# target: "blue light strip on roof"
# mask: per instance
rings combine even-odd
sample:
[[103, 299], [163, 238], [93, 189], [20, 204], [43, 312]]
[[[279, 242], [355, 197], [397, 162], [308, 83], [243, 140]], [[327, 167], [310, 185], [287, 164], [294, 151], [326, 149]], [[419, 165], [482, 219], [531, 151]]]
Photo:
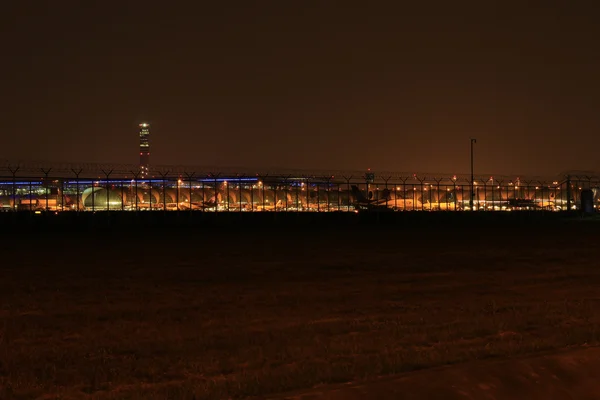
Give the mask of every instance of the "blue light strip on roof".
[[[89, 184], [98, 183], [102, 184], [108, 182], [104, 179], [99, 179], [95, 180], [90, 180], [68, 181], [64, 184], [74, 185], [78, 184]], [[232, 182], [240, 182], [238, 181], [248, 182], [257, 181], [259, 178], [217, 178], [216, 181], [219, 182], [229, 181]], [[135, 179], [122, 179], [118, 180], [109, 180], [108, 183], [127, 183], [136, 182]], [[203, 179], [192, 179], [192, 183], [199, 182], [215, 182], [215, 179], [209, 178], [205, 178]], [[137, 180], [137, 184], [145, 184], [151, 181], [147, 179], [142, 180]], [[163, 180], [160, 178], [150, 180], [154, 183], [160, 184]], [[175, 181], [171, 179], [166, 181], [166, 183], [172, 185], [176, 185]], [[181, 184], [189, 184], [190, 181], [186, 179], [182, 179]]]
[[[259, 182], [259, 177], [245, 177], [241, 178], [235, 177], [230, 177], [228, 178], [212, 178], [192, 179], [192, 184], [197, 183], [206, 183], [223, 182], [228, 181], [232, 183], [241, 182]], [[139, 180], [124, 178], [125, 179], [108, 180], [108, 184], [129, 184], [136, 181], [138, 185], [152, 182], [156, 184], [161, 184], [163, 180], [160, 178], [149, 180], [147, 179]], [[71, 180], [63, 182], [66, 185], [92, 185], [96, 183], [101, 185], [107, 183], [106, 179], [101, 178], [94, 180]], [[44, 183], [40, 181], [21, 181], [17, 182], [14, 182], [14, 185], [21, 186], [28, 186], [41, 185]], [[287, 179], [287, 184], [294, 186], [305, 179], [299, 178], [295, 179]], [[165, 181], [166, 185], [176, 187], [177, 183], [172, 179]], [[8, 181], [0, 181], [0, 185], [13, 185], [13, 182], [6, 180]], [[181, 186], [189, 185], [190, 181], [187, 179], [182, 179]], [[310, 182], [311, 187], [326, 182]], [[57, 184], [49, 186], [61, 186]], [[331, 186], [336, 184], [330, 183]], [[278, 183], [284, 183], [283, 181]]]
[[[41, 185], [42, 183], [43, 182], [30, 181], [32, 182], [27, 181], [25, 182], [14, 182], [15, 185], [23, 186], [36, 185]], [[13, 182], [7, 181], [3, 181], [5, 182], [0, 182], [1, 185], [13, 185]]]

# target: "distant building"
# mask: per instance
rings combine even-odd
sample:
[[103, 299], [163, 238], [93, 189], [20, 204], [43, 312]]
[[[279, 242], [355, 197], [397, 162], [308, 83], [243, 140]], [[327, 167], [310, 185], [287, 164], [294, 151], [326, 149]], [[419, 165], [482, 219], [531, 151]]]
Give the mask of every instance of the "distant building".
[[140, 150], [140, 167], [141, 177], [146, 177], [149, 175], [150, 159], [150, 147], [149, 143], [150, 133], [150, 125], [146, 123], [139, 124]]

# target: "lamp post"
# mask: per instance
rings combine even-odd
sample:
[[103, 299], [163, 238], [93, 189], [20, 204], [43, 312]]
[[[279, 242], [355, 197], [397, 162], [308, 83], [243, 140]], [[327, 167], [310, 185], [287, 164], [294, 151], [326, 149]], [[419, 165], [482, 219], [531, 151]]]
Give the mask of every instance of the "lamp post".
[[473, 146], [476, 142], [476, 139], [472, 138], [470, 140], [470, 149], [471, 159], [470, 157], [471, 165], [471, 186], [470, 201], [469, 203], [471, 212], [473, 209], [474, 187], [474, 175], [473, 168], [474, 164], [473, 159], [474, 159], [473, 154]]
[[182, 181], [180, 177], [177, 182], [176, 201], [176, 208], [178, 212], [180, 209], [180, 188]]

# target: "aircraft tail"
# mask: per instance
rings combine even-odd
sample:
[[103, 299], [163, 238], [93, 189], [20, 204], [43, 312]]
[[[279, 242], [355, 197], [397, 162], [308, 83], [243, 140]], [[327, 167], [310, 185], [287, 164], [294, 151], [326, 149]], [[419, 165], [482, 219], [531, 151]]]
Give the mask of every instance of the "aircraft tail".
[[356, 185], [352, 185], [351, 188], [353, 197], [355, 198], [356, 202], [363, 203], [367, 203], [368, 201], [366, 197], [364, 195]]
[[390, 200], [391, 198], [391, 191], [387, 188], [382, 191], [382, 197], [380, 197], [384, 200]]

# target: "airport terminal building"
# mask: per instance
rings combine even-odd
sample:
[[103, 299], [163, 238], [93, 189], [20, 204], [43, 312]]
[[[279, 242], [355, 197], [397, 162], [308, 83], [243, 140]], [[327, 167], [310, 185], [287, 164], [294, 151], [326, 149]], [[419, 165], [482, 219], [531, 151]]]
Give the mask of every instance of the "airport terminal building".
[[[158, 211], [253, 212], [265, 211], [286, 212], [353, 212], [362, 210], [385, 211], [498, 211], [531, 210], [559, 211], [598, 207], [600, 192], [600, 178], [592, 173], [574, 171], [550, 179], [497, 176], [476, 177], [472, 182], [470, 176], [360, 171], [231, 171], [204, 167], [156, 166], [147, 174], [134, 165], [12, 163], [4, 162], [0, 167], [0, 209], [4, 211], [133, 211]], [[148, 159], [143, 154], [141, 161], [148, 165]]]

